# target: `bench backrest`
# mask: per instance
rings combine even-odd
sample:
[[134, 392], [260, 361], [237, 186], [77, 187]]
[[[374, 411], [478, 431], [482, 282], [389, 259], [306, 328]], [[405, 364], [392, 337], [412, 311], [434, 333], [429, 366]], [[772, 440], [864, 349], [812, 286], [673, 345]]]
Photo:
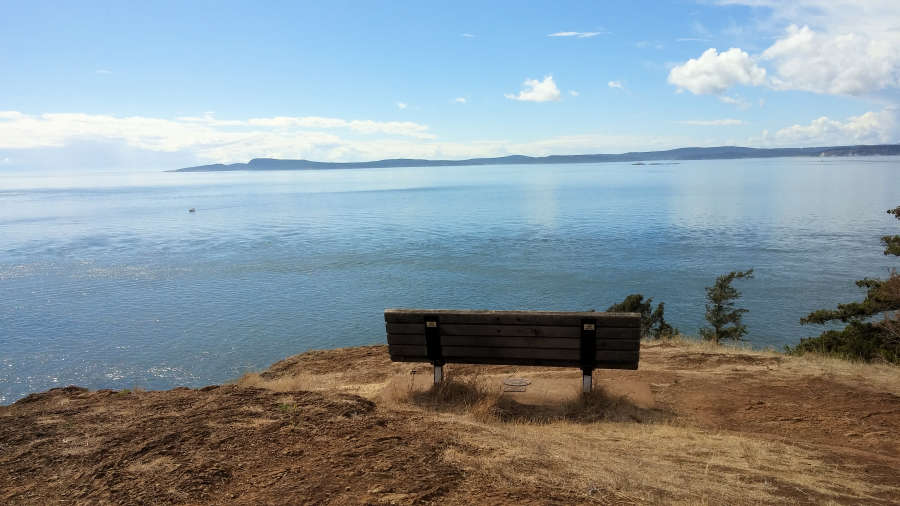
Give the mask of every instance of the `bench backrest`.
[[471, 311], [449, 310], [386, 309], [384, 314], [391, 361], [412, 362], [491, 364], [551, 366], [620, 369], [637, 369], [640, 345], [640, 315], [636, 313], [522, 311]]

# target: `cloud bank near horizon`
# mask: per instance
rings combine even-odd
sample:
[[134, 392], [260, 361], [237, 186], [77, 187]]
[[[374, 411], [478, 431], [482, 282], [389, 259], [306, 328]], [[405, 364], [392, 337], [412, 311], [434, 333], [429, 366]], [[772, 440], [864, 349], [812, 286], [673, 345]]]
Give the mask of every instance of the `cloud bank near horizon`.
[[[85, 168], [154, 168], [167, 169], [198, 164], [243, 162], [258, 157], [305, 159], [324, 161], [364, 161], [394, 158], [456, 159], [503, 156], [514, 154], [530, 155], [614, 153], [657, 150], [688, 146], [711, 146], [735, 143], [761, 147], [891, 143], [898, 139], [898, 110], [890, 107], [841, 120], [823, 116], [805, 124], [795, 124], [742, 141], [732, 138], [708, 138], [700, 142], [688, 135], [666, 136], [593, 133], [551, 137], [525, 142], [496, 139], [466, 141], [442, 141], [425, 125], [413, 122], [386, 122], [319, 117], [277, 117], [238, 119], [220, 119], [211, 114], [173, 118], [123, 117], [77, 113], [54, 113], [31, 115], [16, 111], [0, 111], [0, 168], [41, 168], [62, 164]], [[718, 120], [683, 120], [683, 124], [697, 127], [739, 125], [741, 120], [727, 118]]]

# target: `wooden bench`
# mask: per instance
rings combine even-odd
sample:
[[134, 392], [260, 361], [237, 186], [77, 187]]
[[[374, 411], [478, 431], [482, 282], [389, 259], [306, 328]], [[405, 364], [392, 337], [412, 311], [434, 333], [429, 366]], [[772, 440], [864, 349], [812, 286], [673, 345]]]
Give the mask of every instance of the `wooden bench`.
[[522, 311], [473, 311], [449, 310], [386, 309], [384, 314], [390, 359], [397, 362], [431, 362], [434, 367], [434, 383], [439, 383], [443, 376], [443, 365], [449, 363], [579, 367], [583, 373], [583, 391], [590, 392], [592, 385], [592, 371], [596, 368], [637, 370], [640, 350], [640, 315], [636, 313]]

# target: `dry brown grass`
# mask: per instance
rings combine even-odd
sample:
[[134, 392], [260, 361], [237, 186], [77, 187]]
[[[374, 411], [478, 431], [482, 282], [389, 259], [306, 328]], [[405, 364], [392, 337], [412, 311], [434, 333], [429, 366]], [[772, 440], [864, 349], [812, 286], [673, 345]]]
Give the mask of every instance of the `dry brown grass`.
[[[866, 385], [874, 389], [900, 395], [900, 367], [886, 363], [870, 363], [814, 353], [808, 353], [801, 355], [787, 355], [773, 349], [762, 350], [754, 349], [745, 342], [720, 344], [680, 335], [671, 338], [658, 340], [646, 340], [642, 342], [642, 353], [649, 351], [660, 352], [665, 356], [672, 353], [693, 353], [766, 358], [777, 361], [777, 366], [769, 369], [774, 375], [782, 377], [789, 376], [794, 377], [803, 376], [816, 377], [823, 376], [857, 386]], [[655, 365], [644, 362], [640, 368], [654, 368]], [[710, 370], [702, 369], [702, 374], [708, 374]]]
[[833, 499], [865, 502], [873, 498], [873, 493], [890, 493], [890, 487], [875, 488], [859, 481], [855, 471], [828, 463], [817, 453], [787, 444], [658, 423], [654, 424], [619, 423], [578, 424], [567, 422], [556, 422], [548, 425], [514, 424], [473, 424], [458, 434], [472, 451], [449, 450], [444, 458], [467, 469], [477, 470], [510, 482], [527, 484], [533, 487], [579, 491], [590, 497], [590, 490], [612, 491], [622, 500], [635, 503], [744, 504], [779, 503], [787, 496], [805, 495], [808, 502], [823, 502]]
[[[817, 393], [804, 387], [813, 380], [836, 382], [853, 387], [847, 391], [900, 394], [900, 370], [896, 366], [861, 363], [814, 355], [788, 356], [773, 350], [753, 350], [743, 344], [723, 345], [681, 337], [643, 343], [640, 371], [607, 371], [595, 377], [595, 392], [580, 395], [580, 373], [566, 369], [456, 366], [445, 368], [445, 382], [432, 386], [431, 367], [423, 364], [390, 364], [390, 374], [358, 383], [348, 373], [294, 368], [278, 376], [249, 374], [237, 383], [283, 392], [302, 390], [353, 392], [377, 401], [380, 410], [414, 414], [436, 423], [457, 441], [442, 453], [445, 462], [466, 470], [476, 489], [491, 482], [601, 503], [731, 504], [818, 503], [882, 503], [900, 493], [900, 483], [894, 482], [889, 467], [900, 464], [900, 459], [890, 460], [890, 449], [867, 453], [866, 435], [850, 436], [835, 417], [863, 416], [854, 412], [834, 413], [816, 408]], [[527, 395], [502, 392], [502, 380], [512, 375], [532, 378]], [[794, 388], [807, 399], [798, 402], [796, 409], [766, 392], [766, 388]], [[874, 406], [872, 416], [886, 417], [884, 427], [867, 417], [872, 438], [882, 438], [871, 430], [890, 426], [891, 406]], [[840, 430], [835, 437], [822, 437], [815, 426], [827, 421]], [[735, 383], [756, 385], [733, 391], [738, 397], [723, 397]], [[734, 401], [719, 412], [709, 399]], [[751, 430], [730, 422], [736, 418], [755, 424]], [[643, 392], [627, 389], [642, 384]]]

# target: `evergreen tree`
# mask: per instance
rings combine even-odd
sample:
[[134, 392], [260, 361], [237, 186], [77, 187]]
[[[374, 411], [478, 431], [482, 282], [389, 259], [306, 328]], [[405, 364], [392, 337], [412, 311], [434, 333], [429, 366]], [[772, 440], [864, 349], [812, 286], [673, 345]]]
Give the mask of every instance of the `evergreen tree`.
[[648, 298], [645, 302], [642, 294], [630, 294], [621, 302], [610, 306], [606, 311], [615, 312], [631, 312], [640, 313], [641, 317], [641, 338], [653, 337], [657, 339], [676, 335], [679, 331], [664, 320], [664, 303], [660, 302], [654, 311], [652, 308], [652, 298]]
[[[804, 339], [794, 348], [787, 347], [789, 352], [800, 353], [812, 351], [868, 360], [879, 358], [891, 362], [900, 363], [900, 275], [893, 269], [886, 280], [868, 278], [855, 282], [858, 287], [866, 289], [866, 295], [862, 302], [852, 302], [838, 305], [834, 310], [816, 310], [800, 320], [802, 324], [823, 324], [834, 321], [839, 321], [847, 324], [842, 330], [827, 330], [817, 337]], [[885, 255], [900, 256], [900, 235], [881, 237]], [[900, 220], [900, 206], [886, 212]], [[879, 314], [884, 315], [880, 321], [866, 321]]]
[[724, 339], [732, 339], [738, 342], [747, 332], [746, 327], [742, 322], [742, 316], [748, 310], [735, 307], [735, 301], [742, 295], [730, 284], [736, 279], [751, 279], [753, 275], [753, 269], [746, 271], [733, 271], [726, 275], [719, 276], [713, 287], [706, 287], [706, 296], [707, 300], [705, 317], [711, 327], [700, 328], [700, 334], [704, 339], [713, 341], [717, 344]]

